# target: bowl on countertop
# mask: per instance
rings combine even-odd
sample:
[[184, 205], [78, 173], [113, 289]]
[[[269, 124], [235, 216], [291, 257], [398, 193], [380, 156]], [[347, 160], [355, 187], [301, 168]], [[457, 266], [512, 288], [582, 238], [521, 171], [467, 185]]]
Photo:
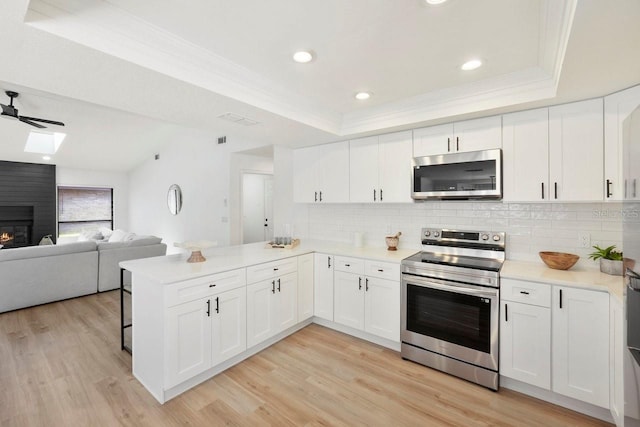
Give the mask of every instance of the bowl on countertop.
[[567, 270], [574, 266], [580, 257], [574, 254], [557, 252], [545, 251], [540, 251], [539, 255], [543, 262], [550, 268], [560, 270]]

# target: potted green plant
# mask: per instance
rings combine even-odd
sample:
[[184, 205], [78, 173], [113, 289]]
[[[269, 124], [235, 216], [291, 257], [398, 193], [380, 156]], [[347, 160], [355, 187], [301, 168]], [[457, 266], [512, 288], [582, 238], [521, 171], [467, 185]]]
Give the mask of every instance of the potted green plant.
[[600, 264], [600, 271], [607, 274], [619, 276], [624, 275], [623, 260], [623, 255], [622, 251], [617, 251], [615, 244], [606, 248], [601, 248], [596, 245], [592, 247], [596, 250], [590, 254], [589, 258], [595, 260], [599, 260]]

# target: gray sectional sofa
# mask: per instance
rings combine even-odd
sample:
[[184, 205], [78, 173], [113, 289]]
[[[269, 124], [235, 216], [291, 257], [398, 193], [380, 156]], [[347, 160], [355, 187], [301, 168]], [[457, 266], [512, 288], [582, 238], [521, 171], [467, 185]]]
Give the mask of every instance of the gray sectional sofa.
[[166, 247], [159, 238], [151, 236], [125, 242], [106, 242], [84, 241], [59, 245], [39, 246], [0, 250], [0, 313], [17, 309], [118, 288], [120, 280], [118, 262], [125, 260], [165, 255]]

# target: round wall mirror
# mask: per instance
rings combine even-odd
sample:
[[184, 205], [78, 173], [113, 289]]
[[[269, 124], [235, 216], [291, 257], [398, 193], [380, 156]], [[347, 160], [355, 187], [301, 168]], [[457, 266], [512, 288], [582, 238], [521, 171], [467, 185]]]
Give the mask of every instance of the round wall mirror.
[[182, 194], [180, 186], [176, 184], [170, 186], [167, 197], [167, 202], [169, 210], [172, 215], [177, 215], [181, 211], [182, 205]]

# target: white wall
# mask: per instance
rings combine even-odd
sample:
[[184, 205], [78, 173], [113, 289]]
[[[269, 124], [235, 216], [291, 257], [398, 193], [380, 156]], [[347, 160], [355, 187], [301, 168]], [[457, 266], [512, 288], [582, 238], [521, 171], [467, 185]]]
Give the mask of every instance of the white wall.
[[401, 230], [400, 247], [420, 250], [420, 229], [425, 226], [471, 230], [505, 231], [507, 235], [507, 258], [512, 259], [539, 261], [538, 252], [544, 250], [568, 252], [580, 255], [582, 265], [596, 267], [597, 264], [586, 258], [593, 249], [578, 247], [579, 234], [588, 233], [591, 239], [591, 244], [612, 245], [622, 248], [622, 220], [633, 222], [640, 228], [640, 213], [630, 212], [620, 203], [551, 203], [547, 204], [487, 202], [436, 202], [405, 204], [295, 204], [295, 234], [300, 237], [352, 243], [355, 231], [364, 233], [364, 245], [384, 247], [384, 236]]
[[114, 228], [129, 230], [129, 181], [127, 172], [111, 172], [75, 169], [57, 167], [56, 170], [56, 180], [58, 186], [71, 186], [90, 187], [113, 188], [113, 204]]
[[[274, 169], [274, 195], [273, 199], [274, 211], [274, 224], [276, 228], [280, 227], [284, 224], [289, 224], [294, 225], [293, 182], [293, 152], [290, 148], [275, 146], [274, 151], [273, 167]], [[297, 232], [294, 226], [292, 231], [295, 237]]]

